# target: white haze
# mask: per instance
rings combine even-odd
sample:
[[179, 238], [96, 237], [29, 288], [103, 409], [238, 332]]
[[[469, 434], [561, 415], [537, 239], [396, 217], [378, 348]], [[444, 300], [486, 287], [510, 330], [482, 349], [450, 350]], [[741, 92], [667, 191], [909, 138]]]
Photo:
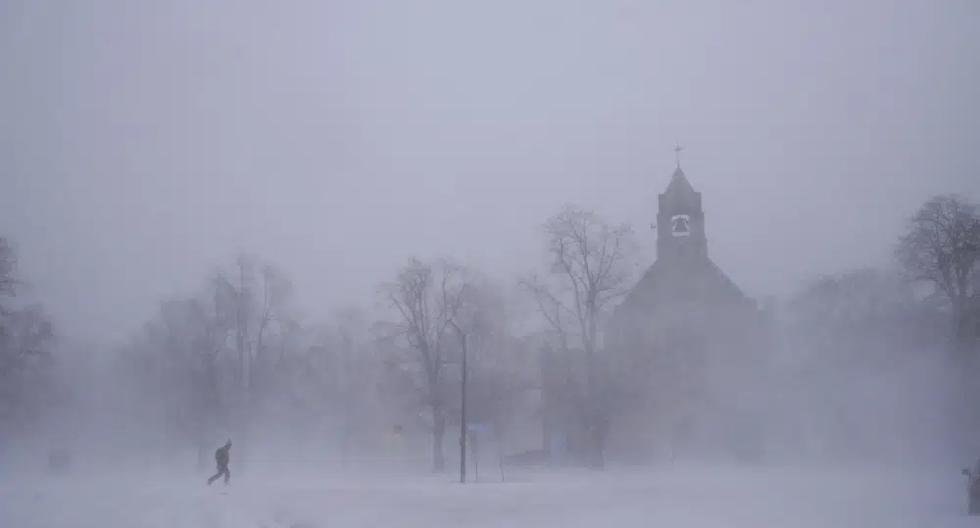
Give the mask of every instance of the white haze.
[[828, 271], [886, 263], [903, 220], [926, 196], [947, 191], [979, 195], [980, 109], [972, 102], [980, 87], [976, 2], [601, 2], [153, 2], [44, 3], [6, 0], [0, 7], [0, 177], [4, 180], [0, 224], [17, 245], [33, 287], [72, 335], [119, 340], [149, 316], [159, 298], [196, 287], [202, 275], [240, 249], [272, 256], [305, 288], [301, 300], [314, 315], [366, 298], [409, 255], [449, 254], [507, 277], [537, 258], [542, 218], [564, 202], [582, 203], [635, 226], [650, 248], [656, 197], [670, 178], [675, 140], [684, 144], [684, 169], [705, 198], [711, 253], [740, 286], [755, 298], [786, 294], [800, 281]]
[[[0, 429], [0, 526], [147, 526], [308, 528], [330, 526], [967, 526], [961, 469], [980, 456], [976, 426], [958, 423], [964, 398], [957, 385], [972, 375], [948, 360], [943, 314], [900, 280], [893, 252], [908, 219], [931, 195], [952, 194], [980, 202], [980, 3], [973, 1], [572, 1], [129, 1], [51, 2], [0, 0], [0, 232], [16, 249], [21, 284], [16, 307], [39, 301], [51, 315], [58, 335], [54, 388], [44, 396], [48, 412], [23, 429]], [[449, 257], [482, 273], [505, 305], [507, 332], [533, 334], [539, 319], [517, 279], [547, 268], [542, 224], [564, 204], [575, 203], [632, 226], [640, 247], [627, 264], [637, 277], [655, 261], [657, 199], [674, 171], [676, 142], [685, 174], [704, 199], [709, 255], [744, 292], [769, 310], [771, 355], [758, 384], [746, 388], [721, 371], [719, 388], [764, 408], [758, 425], [768, 433], [766, 458], [750, 462], [695, 457], [644, 464], [612, 457], [605, 472], [569, 467], [499, 469], [494, 449], [510, 455], [543, 445], [537, 414], [522, 407], [504, 446], [484, 447], [479, 484], [455, 485], [459, 424], [449, 423], [444, 445], [448, 470], [432, 474], [425, 428], [408, 422], [425, 414], [405, 403], [382, 372], [392, 350], [373, 341], [376, 322], [393, 316], [377, 293], [411, 258]], [[296, 348], [341, 347], [338, 313], [357, 309], [355, 345], [371, 372], [340, 381], [359, 395], [354, 419], [364, 437], [341, 439], [338, 423], [351, 401], [309, 392], [301, 367], [240, 426], [237, 416], [205, 427], [206, 469], [194, 465], [201, 451], [161, 412], [184, 385], [141, 386], [128, 352], [156, 351], [147, 337], [164, 301], [206, 296], [216, 269], [230, 270], [239, 253], [275, 264], [293, 282], [292, 313], [308, 332]], [[231, 488], [203, 486], [212, 451], [233, 435]], [[834, 318], [865, 300], [894, 320], [853, 330]], [[815, 278], [869, 268], [840, 297], [812, 295]], [[393, 457], [377, 438], [393, 424], [405, 425], [406, 446]], [[51, 476], [50, 451], [71, 449], [71, 471]]]

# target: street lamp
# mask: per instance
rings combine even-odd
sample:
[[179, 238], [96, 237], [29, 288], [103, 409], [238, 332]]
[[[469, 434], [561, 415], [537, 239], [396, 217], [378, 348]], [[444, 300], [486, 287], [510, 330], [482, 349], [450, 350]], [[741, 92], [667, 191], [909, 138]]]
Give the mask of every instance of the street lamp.
[[460, 432], [460, 483], [464, 484], [466, 480], [466, 449], [467, 427], [467, 340], [467, 336], [452, 318], [449, 322], [456, 331], [460, 339], [462, 356], [461, 393]]

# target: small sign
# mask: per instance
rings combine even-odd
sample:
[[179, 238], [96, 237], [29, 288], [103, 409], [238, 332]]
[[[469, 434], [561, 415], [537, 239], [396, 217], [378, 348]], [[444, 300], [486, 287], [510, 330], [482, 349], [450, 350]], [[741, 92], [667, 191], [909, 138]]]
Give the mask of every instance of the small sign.
[[492, 425], [487, 423], [471, 423], [467, 425], [467, 433], [486, 433], [492, 431]]

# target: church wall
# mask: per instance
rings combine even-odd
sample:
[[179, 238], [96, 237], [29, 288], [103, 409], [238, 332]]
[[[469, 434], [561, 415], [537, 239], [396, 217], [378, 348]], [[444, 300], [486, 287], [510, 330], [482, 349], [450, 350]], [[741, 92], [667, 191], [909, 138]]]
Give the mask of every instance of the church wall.
[[619, 408], [611, 434], [618, 439], [610, 443], [610, 448], [634, 459], [660, 459], [679, 456], [718, 456], [747, 457], [750, 446], [737, 446], [748, 442], [735, 437], [748, 435], [754, 427], [752, 416], [760, 415], [764, 400], [759, 377], [764, 377], [764, 354], [759, 313], [744, 307], [680, 304], [671, 309], [622, 320], [610, 342], [610, 353], [614, 355], [626, 397]]

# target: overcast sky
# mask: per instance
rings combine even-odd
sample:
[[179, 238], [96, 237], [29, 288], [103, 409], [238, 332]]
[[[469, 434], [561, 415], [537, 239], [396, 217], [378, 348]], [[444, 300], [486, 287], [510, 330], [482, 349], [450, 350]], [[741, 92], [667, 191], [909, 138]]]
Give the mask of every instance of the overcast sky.
[[1, 0], [0, 13], [0, 232], [14, 241], [33, 297], [46, 303], [66, 333], [92, 339], [116, 340], [135, 331], [164, 296], [195, 291], [211, 271], [243, 248], [276, 261], [294, 277], [303, 306], [314, 318], [350, 301], [370, 307], [376, 286], [411, 255], [452, 255], [506, 280], [542, 262], [540, 224], [565, 201], [590, 206], [612, 220], [632, 222], [646, 248], [638, 267], [652, 263], [656, 199], [673, 173], [675, 140], [686, 146], [681, 163], [705, 203], [710, 255], [752, 297], [786, 294], [814, 275], [866, 265], [886, 265], [905, 218], [931, 194], [955, 192], [980, 200], [980, 1], [900, 2], [494, 1], [286, 2], [130, 1], [52, 2]]

